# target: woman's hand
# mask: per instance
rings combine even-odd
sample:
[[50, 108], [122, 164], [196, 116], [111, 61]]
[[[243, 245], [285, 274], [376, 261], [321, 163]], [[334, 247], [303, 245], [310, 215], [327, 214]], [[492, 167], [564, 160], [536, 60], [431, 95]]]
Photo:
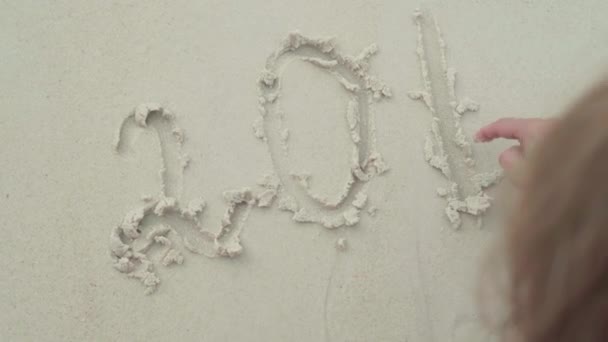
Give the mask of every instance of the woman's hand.
[[511, 147], [502, 152], [499, 157], [499, 162], [502, 168], [508, 173], [512, 171], [524, 158], [531, 145], [543, 138], [546, 134], [556, 123], [558, 119], [528, 119], [502, 118], [480, 129], [475, 136], [475, 140], [479, 142], [489, 142], [498, 138], [518, 140], [518, 144]]

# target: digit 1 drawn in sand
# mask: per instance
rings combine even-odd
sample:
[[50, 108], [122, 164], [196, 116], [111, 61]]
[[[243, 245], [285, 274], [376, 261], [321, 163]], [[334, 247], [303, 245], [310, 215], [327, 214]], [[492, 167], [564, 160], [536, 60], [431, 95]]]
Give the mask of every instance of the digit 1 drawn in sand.
[[[138, 106], [123, 121], [115, 141], [115, 149], [119, 154], [126, 148], [125, 144], [131, 128], [153, 126], [158, 133], [160, 154], [162, 160], [160, 193], [158, 197], [146, 197], [142, 206], [127, 213], [120, 224], [113, 228], [110, 235], [110, 249], [115, 268], [130, 277], [140, 280], [145, 287], [145, 294], [153, 293], [157, 289], [160, 279], [156, 270], [157, 265], [167, 266], [184, 263], [183, 249], [212, 258], [220, 256], [233, 257], [241, 253], [240, 234], [249, 211], [253, 205], [268, 206], [269, 197], [268, 191], [254, 196], [249, 189], [224, 192], [227, 208], [217, 233], [213, 233], [205, 229], [202, 224], [202, 214], [207, 205], [203, 197], [193, 199], [185, 206], [181, 206], [176, 196], [180, 192], [184, 169], [188, 164], [189, 158], [181, 151], [184, 140], [184, 133], [175, 123], [175, 116], [169, 111], [157, 104], [143, 104]], [[267, 190], [272, 192], [272, 184], [268, 183]], [[156, 260], [153, 256], [155, 251], [159, 254]], [[147, 227], [149, 232], [143, 233]]]
[[426, 139], [424, 148], [425, 158], [430, 165], [440, 171], [449, 182], [448, 186], [437, 189], [437, 193], [447, 201], [445, 212], [453, 227], [458, 229], [461, 225], [461, 213], [477, 216], [481, 226], [481, 216], [491, 205], [491, 200], [484, 190], [499, 181], [502, 175], [500, 171], [478, 173], [475, 169], [475, 162], [470, 141], [464, 133], [461, 123], [462, 116], [467, 112], [479, 110], [479, 105], [468, 98], [458, 99], [455, 92], [456, 78], [456, 71], [447, 64], [446, 45], [436, 20], [432, 17], [432, 22], [427, 22], [426, 17], [419, 9], [413, 13], [418, 33], [417, 50], [424, 90], [410, 92], [409, 97], [414, 100], [421, 100], [433, 115], [430, 132]]
[[[331, 38], [310, 38], [293, 31], [268, 58], [265, 67], [258, 81], [260, 96], [259, 116], [253, 124], [254, 135], [266, 143], [273, 163], [278, 184], [274, 190], [279, 196], [279, 208], [293, 213], [293, 221], [316, 223], [328, 228], [354, 225], [358, 223], [361, 210], [367, 203], [367, 188], [370, 180], [388, 169], [376, 147], [376, 136], [374, 103], [391, 96], [389, 88], [382, 82], [369, 74], [370, 59], [378, 50], [375, 44], [371, 45], [355, 57], [339, 53]], [[288, 64], [288, 57], [296, 58], [309, 63], [330, 74], [341, 84], [349, 96], [349, 100], [344, 109], [345, 121], [352, 139], [351, 169], [342, 191], [333, 198], [325, 198], [314, 193], [308, 185], [312, 178], [308, 173], [292, 172], [287, 164], [287, 158], [289, 130], [285, 125], [285, 113], [281, 106], [281, 72]]]

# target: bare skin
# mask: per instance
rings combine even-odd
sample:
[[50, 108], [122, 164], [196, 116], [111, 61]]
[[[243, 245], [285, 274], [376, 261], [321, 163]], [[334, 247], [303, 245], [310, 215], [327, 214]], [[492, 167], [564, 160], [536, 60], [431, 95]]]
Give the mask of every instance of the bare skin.
[[531, 146], [544, 137], [557, 122], [557, 119], [541, 119], [537, 118], [531, 119], [503, 118], [483, 127], [476, 133], [475, 138], [476, 142], [489, 142], [498, 139], [505, 139], [516, 140], [518, 144], [510, 147], [503, 151], [499, 157], [499, 163], [508, 176], [518, 174], [515, 171], [520, 165], [528, 153]]

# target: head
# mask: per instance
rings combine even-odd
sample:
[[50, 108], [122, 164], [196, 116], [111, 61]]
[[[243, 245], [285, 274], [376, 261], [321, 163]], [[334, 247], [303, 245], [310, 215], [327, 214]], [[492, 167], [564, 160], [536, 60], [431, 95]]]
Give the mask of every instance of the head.
[[523, 167], [522, 180], [514, 209], [508, 220], [504, 250], [506, 262], [506, 293], [507, 319], [504, 328], [508, 333], [507, 341], [536, 342], [581, 341], [591, 342], [608, 340], [608, 81], [604, 81], [569, 110], [560, 121], [534, 149]]

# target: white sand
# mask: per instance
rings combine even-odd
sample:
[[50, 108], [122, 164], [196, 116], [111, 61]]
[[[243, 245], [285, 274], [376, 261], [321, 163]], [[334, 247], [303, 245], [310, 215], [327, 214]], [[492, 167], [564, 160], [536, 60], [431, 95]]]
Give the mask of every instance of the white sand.
[[[152, 1], [145, 6], [133, 2], [21, 1], [0, 1], [0, 164], [0, 341], [49, 341], [475, 341], [484, 339], [473, 298], [480, 259], [499, 227], [501, 208], [485, 201], [497, 193], [496, 186], [479, 193], [497, 166], [494, 158], [504, 143], [469, 148], [466, 138], [481, 124], [503, 116], [554, 116], [606, 68], [608, 26], [606, 1], [515, 1], [509, 2], [435, 1], [421, 5], [433, 11], [447, 47], [444, 65], [437, 39], [425, 36], [432, 91], [425, 85], [417, 52], [418, 32], [411, 13], [422, 4], [416, 1], [211, 1], [207, 3]], [[116, 131], [131, 113], [122, 135], [119, 153], [114, 153]], [[409, 98], [423, 98], [433, 95], [429, 107]], [[434, 137], [430, 131], [434, 116], [440, 120]], [[425, 139], [430, 135], [431, 154], [424, 154]], [[432, 33], [433, 21], [423, 21], [423, 28]], [[277, 70], [268, 63], [277, 51]], [[297, 30], [312, 41], [288, 33]], [[148, 110], [167, 115], [146, 116]], [[437, 149], [440, 136], [446, 149]]]

